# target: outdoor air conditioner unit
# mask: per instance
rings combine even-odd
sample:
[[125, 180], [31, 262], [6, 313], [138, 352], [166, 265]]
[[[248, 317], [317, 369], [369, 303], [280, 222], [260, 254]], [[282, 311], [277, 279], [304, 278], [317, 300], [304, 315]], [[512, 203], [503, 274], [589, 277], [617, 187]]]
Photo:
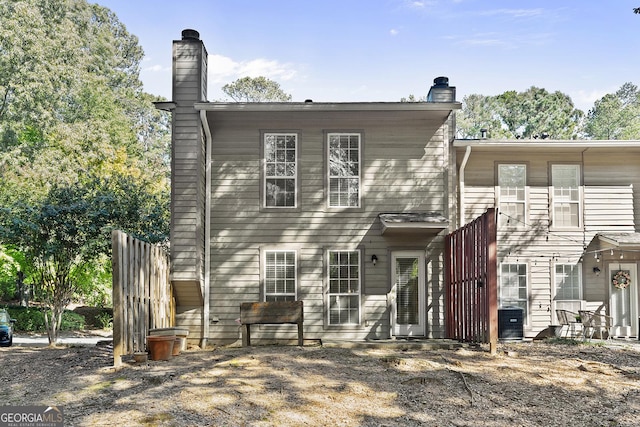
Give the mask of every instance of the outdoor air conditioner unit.
[[498, 310], [498, 336], [499, 340], [523, 340], [524, 338], [523, 324], [524, 310], [519, 307], [506, 307]]

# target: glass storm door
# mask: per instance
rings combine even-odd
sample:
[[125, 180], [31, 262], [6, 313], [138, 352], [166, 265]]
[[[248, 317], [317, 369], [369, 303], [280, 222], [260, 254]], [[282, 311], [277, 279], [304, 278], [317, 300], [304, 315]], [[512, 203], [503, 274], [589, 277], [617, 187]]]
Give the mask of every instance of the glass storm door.
[[[612, 335], [622, 337], [637, 336], [638, 332], [638, 294], [637, 273], [636, 264], [626, 263], [613, 263], [609, 265], [610, 308], [613, 319]], [[626, 272], [630, 278], [630, 285], [623, 289], [613, 286], [613, 280], [615, 275], [620, 272]]]
[[425, 260], [423, 252], [417, 251], [392, 252], [392, 279], [393, 283], [392, 294], [393, 301], [392, 310], [393, 336], [425, 336], [425, 276], [424, 272], [425, 266]]

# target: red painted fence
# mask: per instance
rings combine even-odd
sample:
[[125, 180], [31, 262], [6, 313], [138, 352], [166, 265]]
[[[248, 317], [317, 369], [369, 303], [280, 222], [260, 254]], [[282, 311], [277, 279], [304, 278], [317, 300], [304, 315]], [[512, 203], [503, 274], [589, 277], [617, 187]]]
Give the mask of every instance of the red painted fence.
[[498, 334], [497, 317], [497, 274], [496, 251], [496, 212], [492, 207], [475, 220], [446, 236], [445, 253], [446, 319], [446, 332], [448, 338], [470, 343], [489, 343], [493, 354], [496, 350]]

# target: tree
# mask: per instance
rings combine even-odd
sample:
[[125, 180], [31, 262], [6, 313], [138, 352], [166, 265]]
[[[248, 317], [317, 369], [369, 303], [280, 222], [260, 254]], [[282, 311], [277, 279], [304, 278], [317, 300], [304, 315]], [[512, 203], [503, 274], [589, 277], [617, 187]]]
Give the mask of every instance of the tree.
[[634, 8], [633, 11], [635, 14], [640, 14], [640, 7], [636, 8]]
[[503, 122], [513, 137], [531, 138], [546, 137], [553, 139], [576, 139], [581, 119], [584, 113], [574, 107], [573, 103], [569, 96], [558, 91], [551, 93], [542, 88], [532, 87], [526, 91], [518, 93], [514, 91], [506, 92], [498, 96], [499, 113]]
[[507, 131], [502, 125], [501, 118], [497, 113], [498, 110], [496, 97], [486, 96], [478, 94], [471, 94], [463, 98], [462, 103], [462, 109], [456, 112], [456, 129], [458, 138], [479, 138], [483, 129], [488, 131], [488, 137], [496, 139], [507, 136]]
[[457, 114], [458, 120], [458, 134], [462, 137], [478, 137], [480, 128], [486, 129], [491, 138], [533, 138], [574, 139], [578, 136], [584, 114], [581, 110], [575, 108], [569, 96], [558, 91], [551, 93], [544, 89], [532, 87], [523, 92], [508, 91], [493, 97], [488, 97], [480, 95], [471, 95], [463, 99], [463, 109]]
[[640, 92], [638, 87], [627, 81], [619, 90], [612, 94], [607, 94], [595, 102], [593, 107], [587, 114], [585, 126], [585, 132], [589, 138], [598, 139], [640, 139]]
[[416, 98], [415, 95], [411, 94], [406, 98], [404, 98], [404, 97], [400, 99], [400, 102], [426, 102], [427, 100], [427, 96], [423, 96], [419, 98]]
[[[45, 198], [36, 204], [18, 201], [0, 210], [0, 240], [24, 253], [30, 261], [32, 285], [35, 298], [46, 305], [45, 322], [50, 343], [56, 343], [62, 313], [74, 296], [88, 282], [88, 272], [95, 271], [102, 255], [109, 253], [110, 234], [115, 227], [152, 242], [160, 240], [166, 235], [166, 219], [158, 215], [158, 207], [163, 203], [152, 198], [138, 187], [128, 177], [117, 177], [109, 180], [98, 178], [63, 186], [56, 185], [50, 189]], [[123, 197], [121, 193], [133, 193], [131, 197]]]
[[139, 70], [143, 54], [137, 40], [109, 9], [81, 0], [17, 0], [0, 2], [0, 168], [0, 243], [9, 250], [23, 252], [27, 266], [28, 281], [38, 290], [37, 296], [51, 308], [49, 317], [50, 339], [55, 336], [59, 324], [57, 316], [75, 293], [91, 293], [91, 276], [87, 272], [101, 263], [110, 251], [110, 236], [103, 231], [116, 227], [153, 242], [165, 242], [168, 235], [169, 197], [169, 115], [155, 109], [152, 103], [156, 98], [142, 92]]
[[261, 76], [256, 78], [246, 77], [237, 80], [230, 84], [227, 84], [222, 87], [223, 92], [237, 102], [290, 102], [292, 98], [290, 94], [286, 94], [280, 87], [279, 83]]

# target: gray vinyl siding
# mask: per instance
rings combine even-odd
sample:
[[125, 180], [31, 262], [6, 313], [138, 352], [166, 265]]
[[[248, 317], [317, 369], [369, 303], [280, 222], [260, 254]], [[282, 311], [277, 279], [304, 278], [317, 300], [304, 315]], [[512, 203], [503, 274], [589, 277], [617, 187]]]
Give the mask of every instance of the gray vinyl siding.
[[[447, 169], [448, 149], [443, 137], [450, 132], [441, 120], [429, 120], [429, 113], [411, 113], [399, 121], [385, 112], [325, 112], [321, 113], [221, 112], [208, 111], [212, 135], [211, 245], [210, 314], [220, 320], [211, 326], [210, 337], [213, 341], [229, 341], [238, 339], [240, 331], [237, 321], [240, 303], [260, 300], [261, 294], [261, 250], [288, 249], [297, 251], [298, 273], [298, 298], [305, 302], [305, 338], [342, 339], [387, 338], [389, 333], [389, 313], [387, 297], [390, 287], [388, 251], [390, 247], [417, 247], [425, 250], [435, 264], [442, 264], [443, 233], [431, 239], [381, 236], [378, 214], [388, 212], [439, 212], [448, 216]], [[293, 130], [299, 134], [298, 149], [299, 209], [295, 211], [262, 208], [261, 195], [261, 132]], [[325, 249], [361, 249], [362, 263], [361, 326], [326, 327], [326, 297], [324, 263]], [[361, 132], [361, 208], [327, 208], [325, 142], [326, 132]], [[288, 326], [263, 326], [255, 329], [257, 336], [282, 339], [295, 338], [295, 329]], [[444, 309], [438, 308], [430, 312], [430, 335], [442, 337], [444, 329]], [[427, 285], [438, 303], [442, 304], [442, 266], [438, 265]], [[375, 267], [370, 262], [372, 253], [380, 259]]]
[[194, 108], [194, 104], [206, 98], [206, 51], [200, 41], [175, 41], [173, 48], [174, 61], [173, 66], [173, 101], [176, 105], [172, 115], [172, 180], [171, 233], [171, 278], [176, 299], [176, 325], [190, 330], [190, 341], [197, 343], [202, 334], [203, 309], [202, 300], [204, 269], [205, 180], [205, 142], [199, 114]]
[[[638, 216], [638, 196], [640, 153], [619, 150], [617, 154], [605, 149], [527, 150], [523, 148], [508, 150], [499, 148], [494, 150], [480, 149], [472, 152], [465, 170], [465, 218], [468, 223], [496, 203], [495, 168], [497, 163], [527, 163], [527, 224], [498, 226], [498, 262], [527, 263], [529, 272], [529, 318], [525, 333], [529, 336], [534, 336], [553, 322], [552, 309], [553, 273], [554, 263], [576, 263], [580, 261], [586, 246], [599, 232], [637, 232]], [[582, 176], [583, 227], [572, 229], [549, 229], [551, 202], [549, 165], [558, 163], [580, 164]], [[607, 284], [594, 282], [592, 257], [583, 261], [583, 294], [587, 307], [595, 308], [608, 303]], [[458, 163], [464, 153], [463, 149], [458, 149], [457, 157]]]

